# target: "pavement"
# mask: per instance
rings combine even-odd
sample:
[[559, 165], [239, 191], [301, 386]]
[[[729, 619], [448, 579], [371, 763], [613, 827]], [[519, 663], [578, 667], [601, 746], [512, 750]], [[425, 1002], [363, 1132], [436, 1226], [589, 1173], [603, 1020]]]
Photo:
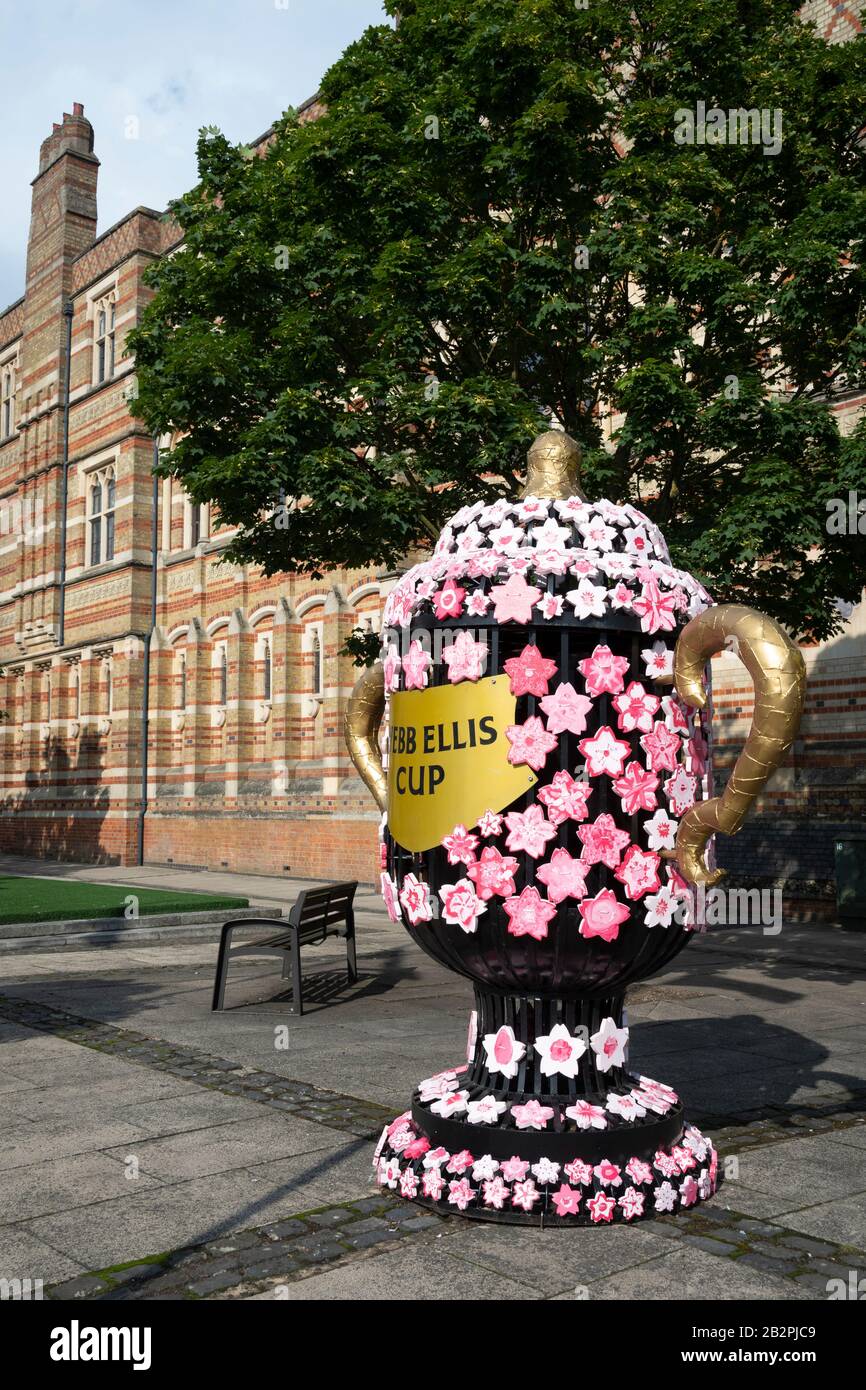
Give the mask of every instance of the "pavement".
[[[428, 959], [385, 915], [372, 889], [360, 889], [357, 905], [359, 981], [348, 988], [341, 942], [306, 949], [303, 966], [310, 1010], [299, 1020], [289, 1014], [276, 964], [248, 957], [233, 964], [225, 1013], [209, 1013], [216, 949], [213, 941], [9, 955], [0, 962], [0, 1081], [4, 1118], [0, 1162], [0, 1279], [41, 1279], [47, 1297], [113, 1300], [165, 1298], [246, 1299], [704, 1299], [824, 1300], [866, 1273], [866, 936], [823, 926], [787, 926], [774, 938], [746, 926], [697, 937], [666, 970], [628, 995], [632, 1063], [678, 1090], [692, 1120], [720, 1146], [726, 1178], [716, 1197], [693, 1211], [625, 1227], [541, 1231], [441, 1217], [376, 1190], [369, 1161], [382, 1123], [404, 1109], [417, 1079], [462, 1060], [472, 987]], [[53, 865], [4, 856], [0, 872], [34, 872], [134, 885], [212, 889], [247, 895], [253, 904], [286, 906], [302, 884], [281, 879], [147, 867], [130, 869]]]

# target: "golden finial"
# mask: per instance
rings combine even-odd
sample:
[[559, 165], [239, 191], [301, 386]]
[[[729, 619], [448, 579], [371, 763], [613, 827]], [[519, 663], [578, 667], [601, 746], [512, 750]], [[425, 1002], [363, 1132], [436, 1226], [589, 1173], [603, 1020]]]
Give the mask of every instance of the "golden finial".
[[579, 486], [581, 453], [578, 445], [567, 433], [551, 429], [537, 437], [527, 454], [527, 477], [519, 497], [537, 496], [545, 498], [564, 499], [575, 497], [586, 500]]

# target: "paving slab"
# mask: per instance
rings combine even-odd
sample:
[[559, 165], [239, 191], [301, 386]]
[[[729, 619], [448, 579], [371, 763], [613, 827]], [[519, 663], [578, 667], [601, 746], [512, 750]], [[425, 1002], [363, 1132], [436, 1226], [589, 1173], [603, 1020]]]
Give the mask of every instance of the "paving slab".
[[[803, 1300], [814, 1296], [813, 1292], [805, 1289], [788, 1279], [742, 1266], [741, 1261], [719, 1258], [689, 1246], [676, 1246], [658, 1258], [591, 1283], [589, 1287], [589, 1300], [723, 1301], [744, 1299], [769, 1300]], [[579, 1293], [563, 1296], [572, 1300], [586, 1295]]]
[[128, 1154], [134, 1154], [143, 1172], [164, 1182], [205, 1176], [257, 1164], [266, 1155], [273, 1159], [333, 1149], [333, 1135], [325, 1128], [299, 1120], [295, 1117], [258, 1112], [254, 1118], [228, 1120], [160, 1138], [144, 1140], [106, 1151], [121, 1162]]
[[133, 1186], [137, 1189], [151, 1189], [158, 1185], [153, 1178], [144, 1173], [134, 1180], [130, 1178], [122, 1160], [107, 1157], [100, 1153], [85, 1153], [33, 1163], [6, 1170], [0, 1183], [0, 1223], [28, 1220], [52, 1213], [60, 1213], [80, 1208], [93, 1209], [98, 1219], [100, 1205], [114, 1197], [118, 1197]]
[[24, 1227], [15, 1225], [0, 1226], [0, 1278], [42, 1280], [44, 1285], [71, 1277], [83, 1271], [83, 1266], [68, 1256], [53, 1248]]

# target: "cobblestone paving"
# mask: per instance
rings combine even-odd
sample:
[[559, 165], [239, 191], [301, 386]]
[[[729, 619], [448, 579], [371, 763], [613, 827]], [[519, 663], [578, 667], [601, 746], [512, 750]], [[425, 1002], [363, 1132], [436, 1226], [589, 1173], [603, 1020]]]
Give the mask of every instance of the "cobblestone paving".
[[33, 1029], [207, 1088], [238, 1096], [360, 1138], [377, 1138], [385, 1121], [393, 1118], [392, 1108], [302, 1083], [214, 1056], [195, 1048], [178, 1046], [38, 1003], [0, 996], [0, 1017]]

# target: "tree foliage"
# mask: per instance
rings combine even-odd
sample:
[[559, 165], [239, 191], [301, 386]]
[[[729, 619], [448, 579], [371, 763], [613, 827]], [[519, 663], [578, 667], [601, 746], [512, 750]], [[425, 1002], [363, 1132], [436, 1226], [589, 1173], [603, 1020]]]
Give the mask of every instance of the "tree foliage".
[[[717, 598], [754, 602], [800, 633], [826, 636], [838, 626], [837, 598], [857, 601], [866, 575], [866, 537], [827, 534], [828, 500], [866, 486], [866, 430], [841, 438], [832, 405], [863, 378], [866, 211], [866, 147], [862, 135], [866, 40], [828, 47], [785, 0], [592, 0], [584, 10], [569, 0], [402, 0], [400, 26], [370, 28], [325, 75], [321, 91], [328, 113], [313, 123], [286, 112], [262, 156], [205, 130], [198, 145], [200, 184], [172, 206], [186, 245], [149, 272], [156, 294], [132, 340], [139, 375], [139, 412], [151, 429], [178, 436], [165, 467], [239, 530], [231, 552], [275, 572], [391, 563], [430, 538], [463, 502], [512, 491], [531, 437], [555, 419], [580, 442], [587, 495], [635, 501], [663, 527], [676, 561], [701, 577]], [[781, 112], [782, 143], [775, 155], [755, 143], [677, 143], [678, 114], [705, 108]]]

